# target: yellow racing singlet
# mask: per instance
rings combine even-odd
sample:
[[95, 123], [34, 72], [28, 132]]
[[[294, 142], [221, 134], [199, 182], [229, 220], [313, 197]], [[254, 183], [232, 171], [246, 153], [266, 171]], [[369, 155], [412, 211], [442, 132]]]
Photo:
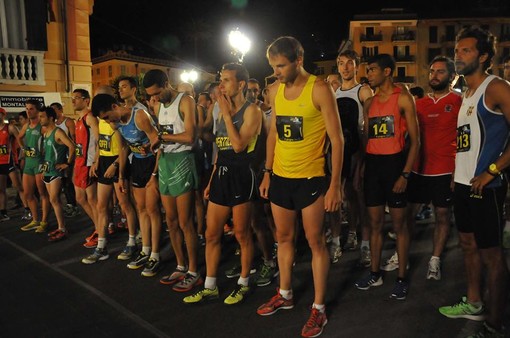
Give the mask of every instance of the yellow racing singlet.
[[107, 157], [112, 156], [118, 156], [120, 152], [120, 146], [117, 140], [114, 136], [114, 132], [118, 132], [112, 128], [109, 123], [99, 118], [99, 137], [98, 144], [100, 153], [98, 155]]
[[274, 157], [273, 171], [276, 175], [287, 178], [304, 178], [325, 176], [325, 154], [326, 132], [324, 120], [320, 111], [315, 108], [312, 98], [312, 90], [317, 76], [310, 75], [306, 84], [298, 98], [294, 100], [286, 100], [284, 93], [285, 84], [280, 84], [275, 98], [275, 108], [277, 133]]

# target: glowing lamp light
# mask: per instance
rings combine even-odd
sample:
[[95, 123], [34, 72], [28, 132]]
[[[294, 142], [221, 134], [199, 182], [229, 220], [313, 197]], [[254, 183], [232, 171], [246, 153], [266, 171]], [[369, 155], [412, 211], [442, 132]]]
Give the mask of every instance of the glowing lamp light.
[[243, 33], [236, 29], [237, 30], [232, 30], [229, 34], [229, 42], [233, 50], [233, 54], [238, 56], [239, 62], [242, 62], [243, 59], [245, 54], [250, 50], [251, 46], [251, 42]]
[[198, 78], [198, 73], [194, 70], [190, 70], [192, 71], [183, 71], [183, 72], [180, 76], [181, 81], [186, 82], [194, 83]]

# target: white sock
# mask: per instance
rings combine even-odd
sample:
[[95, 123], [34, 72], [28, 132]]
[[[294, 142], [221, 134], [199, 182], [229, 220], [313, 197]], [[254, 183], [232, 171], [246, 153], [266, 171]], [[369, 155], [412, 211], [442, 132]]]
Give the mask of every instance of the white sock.
[[206, 276], [206, 278], [204, 284], [204, 288], [205, 288], [213, 290], [216, 288], [216, 277], [212, 277]]
[[361, 247], [365, 247], [370, 248], [370, 244], [368, 240], [362, 240], [360, 248]]
[[149, 254], [151, 251], [151, 247], [149, 246], [142, 246], [142, 252], [144, 252], [144, 254], [149, 255]]
[[249, 284], [249, 277], [243, 278], [244, 277], [239, 277], [237, 284], [239, 285], [248, 286]]
[[97, 247], [99, 249], [104, 249], [106, 245], [106, 238], [102, 237], [104, 238], [98, 238], [98, 242]]
[[134, 246], [136, 245], [135, 236], [129, 235], [128, 242], [127, 241], [127, 246]]
[[440, 260], [440, 257], [436, 256], [431, 256], [431, 260], [435, 259]]
[[280, 289], [279, 292], [282, 297], [288, 300], [292, 299], [293, 297], [293, 295], [292, 290], [286, 290]]
[[337, 246], [340, 246], [340, 236], [334, 236], [336, 237], [332, 237], [332, 243]]
[[313, 303], [312, 308], [314, 308], [318, 310], [322, 313], [326, 312], [325, 311], [325, 305], [323, 304], [317, 304]]
[[158, 253], [154, 252], [151, 252], [151, 254], [149, 258], [152, 259], [158, 260], [159, 262], [160, 256], [159, 251]]
[[181, 271], [182, 272], [186, 271], [186, 266], [177, 265], [177, 270]]
[[195, 277], [198, 275], [197, 272], [188, 271], [187, 273]]

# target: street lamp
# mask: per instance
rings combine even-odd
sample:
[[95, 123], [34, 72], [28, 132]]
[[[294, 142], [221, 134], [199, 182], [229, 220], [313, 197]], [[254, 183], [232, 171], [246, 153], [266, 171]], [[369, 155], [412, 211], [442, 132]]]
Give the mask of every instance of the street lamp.
[[232, 54], [238, 57], [239, 62], [242, 63], [245, 54], [249, 51], [251, 46], [251, 41], [242, 33], [238, 29], [232, 30], [229, 34], [229, 42], [233, 50]]
[[189, 71], [189, 72], [185, 70], [180, 76], [181, 80], [181, 81], [186, 82], [194, 83], [198, 78], [198, 73], [194, 70]]

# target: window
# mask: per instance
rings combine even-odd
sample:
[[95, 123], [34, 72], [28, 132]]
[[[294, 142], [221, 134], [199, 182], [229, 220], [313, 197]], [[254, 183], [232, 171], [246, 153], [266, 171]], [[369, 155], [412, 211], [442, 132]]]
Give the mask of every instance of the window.
[[96, 68], [96, 75], [100, 75], [100, 68], [98, 68], [100, 67]]
[[25, 11], [24, 2], [16, 0], [4, 0], [0, 2], [0, 48], [23, 49], [28, 49], [25, 40], [26, 32]]
[[436, 26], [430, 26], [429, 29], [429, 43], [437, 43], [438, 41], [438, 27]]
[[396, 29], [396, 34], [401, 35], [402, 35], [406, 34], [407, 30], [406, 31], [406, 27], [402, 26], [397, 26]]
[[404, 78], [406, 75], [406, 68], [404, 67], [397, 67], [397, 76], [400, 78]]
[[113, 70], [111, 65], [108, 66], [108, 71], [109, 77], [112, 77], [113, 75]]
[[446, 36], [445, 34], [446, 41], [455, 41], [455, 37], [456, 35], [455, 30], [455, 26], [453, 25], [447, 25], [446, 28]]
[[126, 66], [125, 65], [121, 65], [120, 67], [120, 71], [122, 75], [123, 75], [127, 74], [126, 70]]
[[374, 29], [374, 27], [366, 27], [366, 35], [369, 36], [373, 36], [375, 34]]
[[441, 54], [441, 48], [429, 48], [428, 51], [428, 63], [430, 63], [433, 59], [435, 57]]
[[378, 54], [378, 47], [376, 46], [372, 47], [363, 47], [362, 51], [363, 55], [363, 56], [366, 62], [366, 59], [371, 57], [377, 54]]

